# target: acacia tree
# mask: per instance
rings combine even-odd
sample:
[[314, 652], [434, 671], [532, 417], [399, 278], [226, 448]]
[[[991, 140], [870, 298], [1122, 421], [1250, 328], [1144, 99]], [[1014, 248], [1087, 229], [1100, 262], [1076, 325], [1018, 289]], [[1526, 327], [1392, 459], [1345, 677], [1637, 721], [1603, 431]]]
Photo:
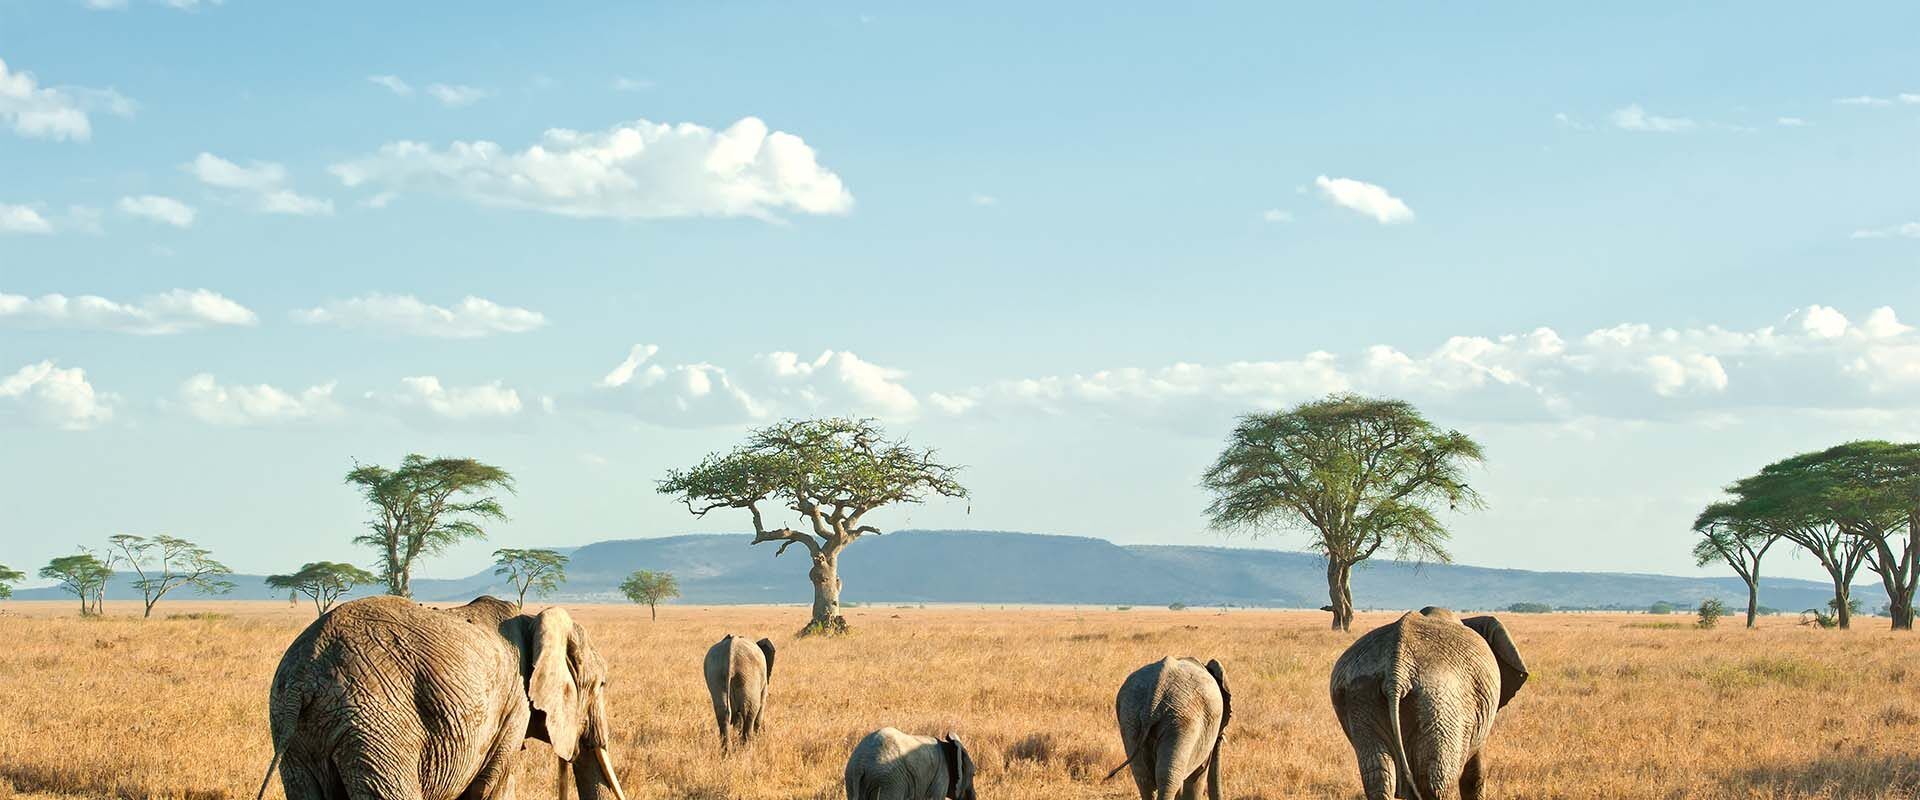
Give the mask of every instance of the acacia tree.
[[1763, 468], [1755, 483], [1798, 504], [1808, 516], [1829, 521], [1841, 534], [1854, 537], [1869, 555], [1865, 566], [1879, 577], [1890, 602], [1888, 608], [1893, 630], [1914, 629], [1914, 594], [1920, 583], [1920, 565], [1916, 559], [1915, 527], [1920, 525], [1920, 445], [1891, 443], [1883, 441], [1855, 441], [1777, 461]]
[[289, 591], [290, 601], [302, 593], [311, 599], [318, 615], [324, 615], [340, 598], [357, 586], [372, 584], [378, 580], [372, 573], [351, 564], [321, 561], [306, 563], [296, 573], [268, 576], [264, 581], [270, 588]]
[[90, 552], [83, 551], [77, 554], [55, 558], [38, 572], [40, 577], [58, 581], [63, 590], [79, 597], [82, 616], [95, 616], [103, 613], [104, 588], [114, 573], [108, 565]]
[[12, 584], [24, 579], [25, 575], [21, 572], [0, 564], [0, 600], [11, 599]]
[[1436, 514], [1442, 502], [1449, 509], [1481, 507], [1481, 500], [1465, 479], [1466, 468], [1485, 459], [1480, 445], [1459, 431], [1438, 429], [1405, 401], [1340, 394], [1301, 404], [1287, 411], [1245, 415], [1230, 435], [1227, 445], [1201, 482], [1215, 497], [1206, 510], [1215, 529], [1260, 534], [1283, 528], [1303, 529], [1312, 536], [1310, 547], [1325, 556], [1333, 629], [1350, 631], [1353, 614], [1350, 580], [1352, 567], [1390, 544], [1397, 556], [1451, 560], [1443, 545], [1448, 535]]
[[531, 590], [541, 597], [553, 593], [566, 579], [565, 570], [570, 561], [568, 556], [549, 549], [501, 549], [495, 551], [495, 575], [508, 578], [509, 583], [518, 591], [518, 604], [524, 606], [525, 595]]
[[1716, 560], [1727, 563], [1746, 584], [1748, 593], [1746, 628], [1756, 628], [1758, 601], [1757, 591], [1762, 557], [1781, 537], [1780, 533], [1769, 529], [1757, 521], [1744, 517], [1734, 503], [1723, 501], [1711, 504], [1697, 517], [1691, 529], [1702, 537], [1695, 545], [1693, 551], [1697, 566], [1704, 566]]
[[1849, 630], [1851, 618], [1851, 584], [1870, 551], [1867, 540], [1846, 533], [1823, 513], [1799, 477], [1777, 469], [1739, 480], [1727, 489], [1733, 497], [1731, 512], [1797, 546], [1814, 557], [1830, 577], [1837, 603], [1836, 626]]
[[650, 608], [650, 618], [657, 621], [657, 603], [679, 597], [680, 593], [676, 578], [669, 572], [656, 572], [641, 570], [630, 574], [620, 586], [620, 590], [629, 600], [638, 604], [647, 604]]
[[166, 535], [149, 538], [128, 534], [110, 536], [111, 563], [124, 564], [136, 573], [133, 585], [143, 596], [143, 618], [150, 618], [154, 607], [169, 591], [187, 585], [204, 595], [225, 594], [234, 589], [234, 584], [224, 579], [233, 571], [210, 556], [210, 551], [186, 540]]
[[381, 576], [392, 595], [410, 596], [411, 569], [421, 555], [438, 553], [466, 539], [485, 539], [481, 521], [501, 521], [507, 518], [497, 498], [484, 493], [496, 490], [513, 491], [513, 479], [505, 470], [469, 458], [429, 458], [410, 453], [396, 469], [358, 464], [346, 475], [345, 482], [356, 487], [375, 513], [367, 532], [353, 541], [374, 548], [380, 557]]
[[[869, 513], [888, 505], [921, 503], [929, 496], [965, 498], [968, 491], [955, 479], [961, 467], [939, 463], [934, 450], [913, 448], [901, 440], [890, 440], [872, 419], [832, 418], [784, 422], [749, 432], [745, 443], [728, 453], [710, 455], [692, 469], [670, 471], [656, 486], [658, 492], [676, 497], [698, 518], [716, 509], [744, 509], [750, 513], [754, 532], [752, 543], [779, 542], [776, 557], [796, 543], [806, 548], [813, 563], [808, 574], [814, 589], [811, 620], [802, 633], [840, 633], [848, 627], [839, 613], [840, 580], [836, 571], [841, 552], [860, 537], [882, 531], [865, 521]], [[798, 514], [806, 531], [786, 525], [769, 529], [762, 503]]]

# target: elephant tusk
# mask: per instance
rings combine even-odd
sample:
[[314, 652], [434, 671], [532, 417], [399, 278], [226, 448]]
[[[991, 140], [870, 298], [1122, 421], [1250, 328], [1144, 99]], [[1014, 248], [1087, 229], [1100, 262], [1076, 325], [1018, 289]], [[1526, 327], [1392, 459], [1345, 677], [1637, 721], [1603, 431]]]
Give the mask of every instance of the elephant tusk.
[[570, 780], [570, 763], [563, 759], [557, 759], [556, 776], [556, 792], [558, 800], [568, 800], [568, 787]]
[[600, 768], [618, 800], [628, 800], [612, 766], [612, 759], [609, 751], [606, 747], [596, 748], [597, 757]]

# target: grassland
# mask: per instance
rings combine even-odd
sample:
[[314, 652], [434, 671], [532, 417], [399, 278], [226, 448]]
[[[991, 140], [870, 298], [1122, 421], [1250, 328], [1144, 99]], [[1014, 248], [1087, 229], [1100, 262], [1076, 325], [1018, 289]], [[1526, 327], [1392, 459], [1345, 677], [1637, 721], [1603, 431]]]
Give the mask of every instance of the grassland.
[[[1224, 758], [1229, 798], [1358, 798], [1356, 770], [1326, 699], [1326, 671], [1352, 637], [1326, 631], [1324, 613], [1296, 612], [865, 607], [849, 612], [858, 633], [839, 640], [793, 640], [802, 609], [664, 607], [656, 623], [639, 607], [574, 607], [613, 666], [617, 759], [632, 798], [838, 798], [845, 755], [859, 735], [888, 723], [909, 731], [959, 730], [981, 762], [980, 795], [991, 800], [1131, 797], [1129, 782], [1099, 780], [1122, 756], [1112, 712], [1113, 691], [1129, 670], [1170, 653], [1221, 658], [1235, 691], [1236, 715]], [[1490, 745], [1492, 798], [1911, 798], [1920, 793], [1920, 638], [1876, 630], [1816, 631], [1777, 617], [1752, 633], [1731, 625], [1712, 631], [1634, 627], [1647, 618], [1619, 615], [1509, 615], [1506, 619], [1535, 675], [1503, 715]], [[270, 756], [264, 709], [269, 678], [285, 645], [311, 618], [310, 608], [266, 603], [170, 604], [144, 623], [134, 608], [109, 604], [107, 620], [80, 620], [67, 604], [6, 603], [0, 616], [0, 797], [251, 798]], [[780, 645], [766, 739], [750, 754], [721, 760], [699, 670], [704, 649], [726, 631], [773, 636]], [[547, 797], [553, 759], [537, 742], [520, 755], [520, 796]], [[1363, 613], [1357, 627], [1382, 625], [1395, 615]]]

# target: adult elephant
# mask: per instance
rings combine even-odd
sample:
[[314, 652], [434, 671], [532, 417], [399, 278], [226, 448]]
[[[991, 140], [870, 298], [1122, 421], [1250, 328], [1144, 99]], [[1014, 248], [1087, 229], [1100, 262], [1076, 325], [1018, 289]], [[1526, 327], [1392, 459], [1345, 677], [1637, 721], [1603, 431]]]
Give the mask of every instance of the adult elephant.
[[1130, 765], [1141, 800], [1196, 800], [1203, 780], [1210, 800], [1220, 800], [1221, 743], [1232, 712], [1232, 700], [1220, 661], [1212, 660], [1203, 665], [1195, 659], [1170, 657], [1137, 669], [1124, 681], [1116, 696], [1117, 722], [1128, 759], [1108, 774], [1108, 779]]
[[270, 722], [283, 789], [288, 800], [489, 800], [512, 797], [512, 757], [529, 738], [548, 742], [559, 759], [556, 793], [565, 800], [570, 770], [581, 800], [626, 800], [607, 750], [611, 731], [606, 708], [607, 666], [565, 610], [552, 607], [536, 615], [520, 614], [518, 606], [486, 596], [450, 611], [430, 609], [399, 597], [375, 597], [345, 603], [314, 622], [287, 648], [271, 688]]
[[891, 727], [884, 727], [862, 738], [851, 753], [843, 775], [847, 800], [977, 800], [974, 785], [976, 768], [972, 758], [956, 733], [950, 732], [939, 738], [908, 734]]
[[1478, 800], [1485, 776], [1483, 749], [1497, 715], [1526, 682], [1528, 670], [1508, 633], [1496, 618], [1483, 615], [1460, 620], [1450, 610], [1429, 606], [1361, 636], [1336, 662], [1330, 680], [1331, 701], [1356, 755], [1367, 799], [1406, 798], [1418, 800], [1445, 797], [1456, 780], [1463, 800]]
[[726, 752], [735, 738], [745, 746], [760, 732], [763, 723], [768, 689], [774, 662], [775, 646], [765, 637], [753, 643], [741, 636], [728, 634], [708, 650], [703, 663], [703, 673], [719, 730], [721, 751]]

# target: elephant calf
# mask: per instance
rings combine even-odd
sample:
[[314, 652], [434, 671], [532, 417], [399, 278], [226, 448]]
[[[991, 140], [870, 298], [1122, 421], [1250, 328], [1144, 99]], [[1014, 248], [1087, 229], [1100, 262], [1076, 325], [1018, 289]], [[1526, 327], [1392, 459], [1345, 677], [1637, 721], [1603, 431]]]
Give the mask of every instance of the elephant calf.
[[871, 732], [857, 744], [849, 758], [844, 775], [847, 800], [975, 800], [974, 781], [975, 765], [959, 738], [951, 732], [938, 739], [907, 734], [890, 726]]
[[734, 737], [744, 746], [758, 733], [764, 720], [767, 692], [775, 657], [775, 647], [769, 639], [763, 638], [753, 643], [740, 636], [729, 634], [711, 647], [705, 656], [703, 670], [718, 725], [722, 752], [727, 751]]
[[1506, 630], [1496, 618], [1484, 615], [1460, 620], [1448, 609], [1428, 607], [1361, 636], [1336, 662], [1330, 680], [1331, 701], [1356, 755], [1367, 800], [1385, 800], [1390, 797], [1424, 800], [1445, 797], [1456, 780], [1463, 800], [1478, 800], [1485, 775], [1482, 749], [1493, 727], [1496, 712], [1510, 701], [1527, 679], [1528, 671]]
[[1142, 800], [1196, 800], [1203, 779], [1210, 800], [1220, 800], [1220, 749], [1231, 714], [1232, 700], [1220, 661], [1212, 660], [1203, 665], [1195, 659], [1170, 657], [1137, 669], [1124, 681], [1116, 697], [1116, 715], [1127, 760], [1106, 776], [1111, 778], [1129, 765]]

